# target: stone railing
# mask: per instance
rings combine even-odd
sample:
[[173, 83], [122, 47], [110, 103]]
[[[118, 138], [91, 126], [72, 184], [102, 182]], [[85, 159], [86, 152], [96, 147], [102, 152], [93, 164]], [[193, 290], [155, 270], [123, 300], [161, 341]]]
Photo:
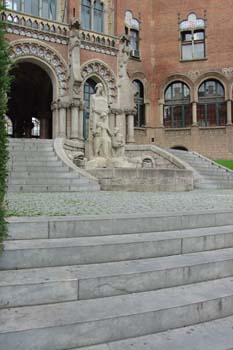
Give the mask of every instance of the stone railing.
[[82, 48], [85, 49], [111, 55], [115, 55], [118, 50], [119, 43], [119, 39], [116, 37], [101, 33], [99, 33], [91, 31], [84, 30], [80, 30], [80, 35], [82, 43]]
[[29, 14], [6, 10], [1, 12], [1, 19], [8, 24], [7, 32], [14, 34], [42, 40], [54, 42], [65, 45], [68, 43], [68, 36], [69, 28], [67, 24], [62, 23], [46, 19], [39, 17], [35, 17]]

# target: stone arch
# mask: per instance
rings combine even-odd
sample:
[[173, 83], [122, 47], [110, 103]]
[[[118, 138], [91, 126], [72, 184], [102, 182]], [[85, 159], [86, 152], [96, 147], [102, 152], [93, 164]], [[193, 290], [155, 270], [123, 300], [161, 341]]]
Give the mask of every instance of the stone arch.
[[116, 78], [114, 73], [110, 67], [109, 67], [103, 62], [99, 60], [90, 60], [92, 61], [85, 62], [81, 67], [81, 75], [84, 81], [83, 84], [84, 85], [85, 81], [89, 78], [91, 78], [95, 77], [102, 82], [106, 92], [109, 98], [109, 103], [112, 104], [116, 101], [117, 93], [117, 89]]
[[63, 96], [67, 95], [68, 89], [68, 68], [64, 60], [58, 52], [52, 48], [36, 40], [18, 40], [10, 43], [10, 57], [13, 61], [18, 62], [30, 62], [38, 65], [47, 72], [51, 79], [53, 87], [53, 101]]
[[194, 87], [193, 83], [187, 76], [179, 74], [178, 74], [168, 77], [160, 87], [159, 96], [160, 101], [164, 101], [164, 96], [165, 92], [169, 85], [175, 82], [175, 81], [179, 81], [182, 82], [187, 85], [190, 90], [190, 102], [191, 104], [194, 100]]
[[177, 145], [173, 146], [169, 149], [179, 150], [188, 152], [189, 151], [188, 148], [182, 145]]
[[218, 72], [208, 72], [198, 76], [200, 77], [196, 80], [194, 88], [194, 95], [195, 101], [198, 101], [198, 90], [202, 83], [207, 80], [213, 79], [218, 81], [223, 85], [225, 92], [225, 98], [226, 100], [229, 99], [230, 92], [229, 89], [229, 85], [227, 80], [225, 76], [222, 74]]

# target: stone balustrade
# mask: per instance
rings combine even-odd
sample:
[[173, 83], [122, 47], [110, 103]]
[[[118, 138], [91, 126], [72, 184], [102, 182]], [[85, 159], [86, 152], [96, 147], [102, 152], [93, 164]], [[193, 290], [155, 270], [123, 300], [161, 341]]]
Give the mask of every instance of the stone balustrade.
[[36, 17], [29, 14], [22, 13], [13, 11], [4, 10], [1, 14], [1, 19], [8, 24], [7, 31], [9, 33], [24, 36], [31, 38], [37, 39], [54, 42], [65, 45], [68, 43], [68, 38], [69, 28], [67, 24], [62, 23], [46, 19], [40, 17]]
[[119, 43], [119, 39], [116, 37], [108, 35], [102, 33], [92, 32], [94, 31], [80, 30], [80, 35], [82, 43], [82, 48], [89, 50], [98, 52], [106, 54], [115, 55], [118, 50]]

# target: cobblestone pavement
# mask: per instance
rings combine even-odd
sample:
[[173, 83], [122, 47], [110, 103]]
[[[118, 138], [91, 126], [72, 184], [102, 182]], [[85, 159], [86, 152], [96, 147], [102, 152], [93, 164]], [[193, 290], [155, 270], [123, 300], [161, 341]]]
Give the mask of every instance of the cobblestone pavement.
[[48, 216], [79, 215], [103, 215], [108, 214], [163, 213], [198, 211], [230, 209], [233, 209], [233, 190], [214, 190], [204, 191], [197, 190], [190, 192], [175, 193], [165, 192], [148, 193], [122, 192], [87, 192], [65, 193], [10, 193], [6, 196], [7, 212], [7, 216], [33, 216], [44, 215]]

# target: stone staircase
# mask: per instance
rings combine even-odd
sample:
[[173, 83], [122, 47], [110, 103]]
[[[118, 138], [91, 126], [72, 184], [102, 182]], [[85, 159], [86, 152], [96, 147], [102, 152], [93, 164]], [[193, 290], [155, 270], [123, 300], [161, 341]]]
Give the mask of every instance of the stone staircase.
[[169, 152], [182, 160], [191, 166], [200, 176], [199, 180], [196, 182], [195, 187], [202, 189], [233, 189], [233, 171], [221, 166], [209, 159], [204, 157], [199, 154], [195, 152], [186, 151], [171, 149], [169, 149]]
[[9, 218], [9, 238], [5, 243], [5, 248], [0, 258], [0, 349], [7, 350], [85, 350], [152, 350], [156, 349], [167, 350], [189, 349], [194, 350], [230, 350], [233, 346], [233, 211], [217, 212], [157, 215], [138, 215], [102, 217]]
[[99, 184], [92, 180], [81, 175], [77, 172], [71, 170], [59, 159], [55, 153], [53, 145], [53, 140], [31, 139], [9, 139], [9, 162], [8, 166], [9, 170], [8, 183], [8, 192], [67, 192], [100, 190]]

